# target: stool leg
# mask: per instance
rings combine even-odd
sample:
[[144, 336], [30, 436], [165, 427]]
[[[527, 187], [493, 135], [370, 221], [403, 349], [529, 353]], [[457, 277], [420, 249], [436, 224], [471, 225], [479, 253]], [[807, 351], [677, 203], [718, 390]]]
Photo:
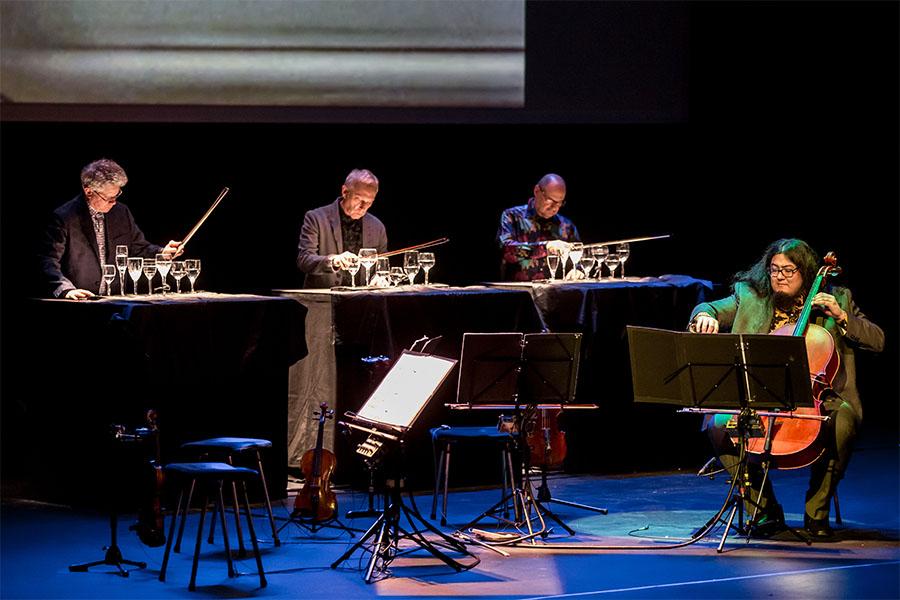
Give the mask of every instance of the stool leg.
[[449, 442], [446, 446], [443, 485], [443, 497], [442, 508], [441, 525], [447, 525], [447, 520], [448, 485], [450, 463], [451, 455], [451, 445]]
[[433, 499], [430, 517], [433, 521], [436, 518], [437, 502], [438, 497], [443, 474], [443, 469], [445, 457], [445, 447], [442, 447], [439, 453], [438, 459], [435, 465], [434, 486]]
[[228, 568], [228, 577], [235, 577], [235, 571], [232, 558], [227, 528], [225, 521], [225, 510], [223, 494], [222, 492], [223, 482], [219, 481], [217, 488], [217, 495], [216, 500], [217, 506], [217, 510], [221, 523], [222, 533]]
[[[243, 540], [242, 528], [240, 523], [238, 498], [236, 485], [233, 480], [231, 483], [236, 533], [239, 544], [239, 549], [238, 556], [242, 558], [246, 556], [246, 551]], [[233, 465], [233, 461], [230, 455], [227, 458], [227, 464], [234, 466]]]
[[214, 503], [210, 519], [210, 527], [207, 540], [207, 543], [211, 545], [214, 544], [214, 534], [216, 526], [216, 519], [218, 510], [218, 506]]
[[280, 546], [281, 544], [275, 523], [265, 476], [262, 462], [259, 450], [256, 450], [256, 455], [260, 477], [264, 494], [264, 498], [273, 537], [273, 542], [275, 546]]
[[164, 582], [166, 573], [169, 556], [173, 541], [173, 537], [175, 530], [175, 524], [178, 519], [179, 512], [183, 498], [183, 488], [179, 493], [174, 515], [173, 515], [170, 523], [169, 534], [167, 540], [164, 556], [159, 575], [159, 581]]
[[507, 473], [509, 480], [509, 492], [512, 497], [512, 501], [514, 513], [514, 518], [516, 522], [520, 522], [520, 516], [519, 507], [515, 500], [515, 496], [512, 495], [516, 485], [515, 478], [515, 471], [513, 470], [512, 453], [512, 448], [507, 444], [506, 451], [506, 461]]
[[[196, 484], [196, 480], [192, 479], [187, 497], [187, 501], [183, 510], [179, 527], [177, 539], [173, 551], [180, 554], [182, 537], [184, 532], [186, 517], [191, 503], [194, 490]], [[179, 496], [179, 502], [180, 502], [183, 489]]]
[[836, 489], [833, 495], [833, 500], [835, 512], [835, 523], [838, 525], [842, 525], [842, 521], [839, 502], [838, 493]]
[[252, 519], [251, 509], [247, 492], [246, 484], [243, 482], [241, 483], [246, 513], [248, 528], [257, 564], [260, 581], [260, 587], [266, 587], [267, 584], [261, 559], [261, 555]]
[[208, 505], [208, 494], [206, 490], [204, 490], [201, 512], [197, 532], [194, 555], [193, 556], [192, 569], [190, 581], [188, 588], [191, 591], [195, 591], [196, 587], [195, 583], [200, 551], [201, 549], [203, 533], [203, 527]]

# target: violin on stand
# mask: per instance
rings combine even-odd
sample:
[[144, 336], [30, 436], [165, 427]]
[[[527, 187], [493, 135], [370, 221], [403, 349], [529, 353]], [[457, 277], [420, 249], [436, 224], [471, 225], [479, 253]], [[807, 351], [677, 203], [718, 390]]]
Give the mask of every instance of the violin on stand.
[[330, 451], [323, 448], [323, 439], [325, 420], [333, 418], [334, 411], [328, 409], [327, 403], [323, 402], [319, 407], [319, 411], [313, 414], [318, 418], [318, 426], [316, 447], [305, 452], [301, 459], [301, 469], [303, 473], [305, 482], [303, 487], [296, 496], [292, 516], [315, 524], [324, 522], [334, 518], [337, 511], [337, 498], [335, 493], [331, 488], [330, 480], [336, 466], [336, 456]]
[[142, 543], [150, 547], [158, 547], [164, 545], [166, 541], [164, 521], [161, 505], [161, 499], [164, 482], [164, 471], [161, 463], [158, 418], [156, 410], [151, 409], [146, 412], [147, 426], [135, 430], [134, 436], [145, 444], [151, 444], [153, 449], [153, 457], [148, 460], [146, 472], [143, 485], [144, 491], [138, 515], [138, 522], [129, 528], [135, 531]]

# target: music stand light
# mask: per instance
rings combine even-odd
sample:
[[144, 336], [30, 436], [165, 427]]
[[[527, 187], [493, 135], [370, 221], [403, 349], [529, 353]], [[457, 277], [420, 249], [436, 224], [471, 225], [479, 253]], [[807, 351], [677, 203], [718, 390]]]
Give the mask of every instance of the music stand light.
[[[377, 388], [357, 413], [345, 412], [347, 420], [338, 423], [352, 430], [368, 433], [369, 437], [359, 444], [357, 452], [370, 459], [377, 453], [386, 453], [394, 450], [400, 457], [392, 462], [393, 472], [386, 476], [386, 495], [384, 511], [355, 544], [330, 566], [335, 568], [374, 537], [370, 548], [365, 550], [371, 553], [364, 578], [370, 584], [377, 565], [383, 573], [399, 551], [399, 541], [408, 539], [458, 572], [476, 566], [481, 560], [469, 553], [463, 543], [446, 535], [426, 521], [417, 510], [411, 493], [412, 506], [407, 506], [402, 500], [404, 439], [427, 404], [445, 380], [458, 361], [452, 359], [408, 351], [404, 351]], [[461, 553], [474, 559], [473, 564], [465, 565], [446, 554], [440, 548]], [[423, 528], [438, 536], [438, 540], [426, 539]], [[401, 516], [405, 516], [409, 529], [405, 529], [401, 524]]]
[[[762, 457], [763, 476], [761, 490], [765, 485], [771, 462], [771, 444], [776, 418], [804, 418], [790, 413], [799, 407], [811, 408], [815, 406], [812, 395], [806, 346], [803, 337], [756, 334], [727, 334], [705, 335], [640, 327], [627, 326], [635, 402], [670, 404], [683, 407], [681, 412], [736, 415], [740, 454], [733, 481], [743, 481], [747, 472], [747, 442], [752, 437], [766, 437]], [[759, 505], [745, 496], [746, 490], [741, 486], [739, 494], [734, 494], [717, 514], [699, 532], [708, 532], [713, 524], [719, 521], [730, 504], [731, 508], [718, 549], [721, 553], [737, 512], [739, 516], [737, 531], [748, 536], [757, 519]], [[744, 501], [754, 507], [754, 513], [745, 527], [743, 521]], [[769, 425], [763, 433], [760, 416], [770, 417]], [[789, 528], [801, 541], [810, 542]]]

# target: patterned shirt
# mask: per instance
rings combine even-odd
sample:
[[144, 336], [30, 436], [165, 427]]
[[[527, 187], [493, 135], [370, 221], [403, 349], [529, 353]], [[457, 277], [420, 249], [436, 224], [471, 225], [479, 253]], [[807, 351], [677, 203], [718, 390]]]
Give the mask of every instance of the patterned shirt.
[[503, 252], [501, 278], [505, 280], [527, 281], [546, 278], [546, 246], [535, 242], [555, 240], [572, 241], [581, 241], [577, 229], [571, 221], [559, 214], [547, 219], [537, 216], [534, 205], [534, 198], [530, 198], [527, 204], [506, 209], [502, 214], [498, 234], [498, 242]]
[[788, 324], [796, 323], [802, 311], [804, 303], [804, 297], [798, 294], [793, 303], [788, 309], [784, 309], [776, 305], [774, 309], [774, 314], [771, 326], [769, 332], [775, 331], [777, 329]]
[[[106, 254], [106, 249], [105, 214], [95, 209], [89, 203], [88, 206], [96, 238], [98, 249], [99, 260], [101, 268], [101, 272], [105, 264]], [[100, 296], [105, 293], [106, 283], [101, 277], [99, 292]]]

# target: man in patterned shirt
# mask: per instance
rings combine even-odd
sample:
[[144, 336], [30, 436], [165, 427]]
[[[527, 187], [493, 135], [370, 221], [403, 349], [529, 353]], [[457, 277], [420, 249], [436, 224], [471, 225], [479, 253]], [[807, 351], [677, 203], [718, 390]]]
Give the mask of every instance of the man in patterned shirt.
[[534, 195], [527, 204], [506, 209], [502, 214], [498, 234], [498, 241], [503, 254], [501, 268], [501, 280], [529, 281], [546, 278], [550, 272], [546, 269], [546, 258], [548, 254], [561, 254], [568, 250], [570, 242], [581, 240], [573, 222], [557, 213], [565, 203], [566, 185], [562, 177], [551, 173], [541, 178], [534, 188]]
[[[170, 240], [165, 248], [148, 242], [136, 224], [128, 207], [118, 201], [128, 180], [127, 175], [120, 165], [110, 159], [100, 159], [85, 166], [80, 173], [82, 193], [55, 210], [41, 241], [39, 253], [40, 266], [48, 292], [54, 297], [79, 300], [89, 298], [101, 292], [104, 285], [101, 275], [103, 265], [115, 263], [115, 246], [128, 245], [129, 256], [154, 257], [157, 252], [173, 257], [181, 253], [180, 242]], [[115, 292], [120, 293], [117, 282], [113, 282]]]

